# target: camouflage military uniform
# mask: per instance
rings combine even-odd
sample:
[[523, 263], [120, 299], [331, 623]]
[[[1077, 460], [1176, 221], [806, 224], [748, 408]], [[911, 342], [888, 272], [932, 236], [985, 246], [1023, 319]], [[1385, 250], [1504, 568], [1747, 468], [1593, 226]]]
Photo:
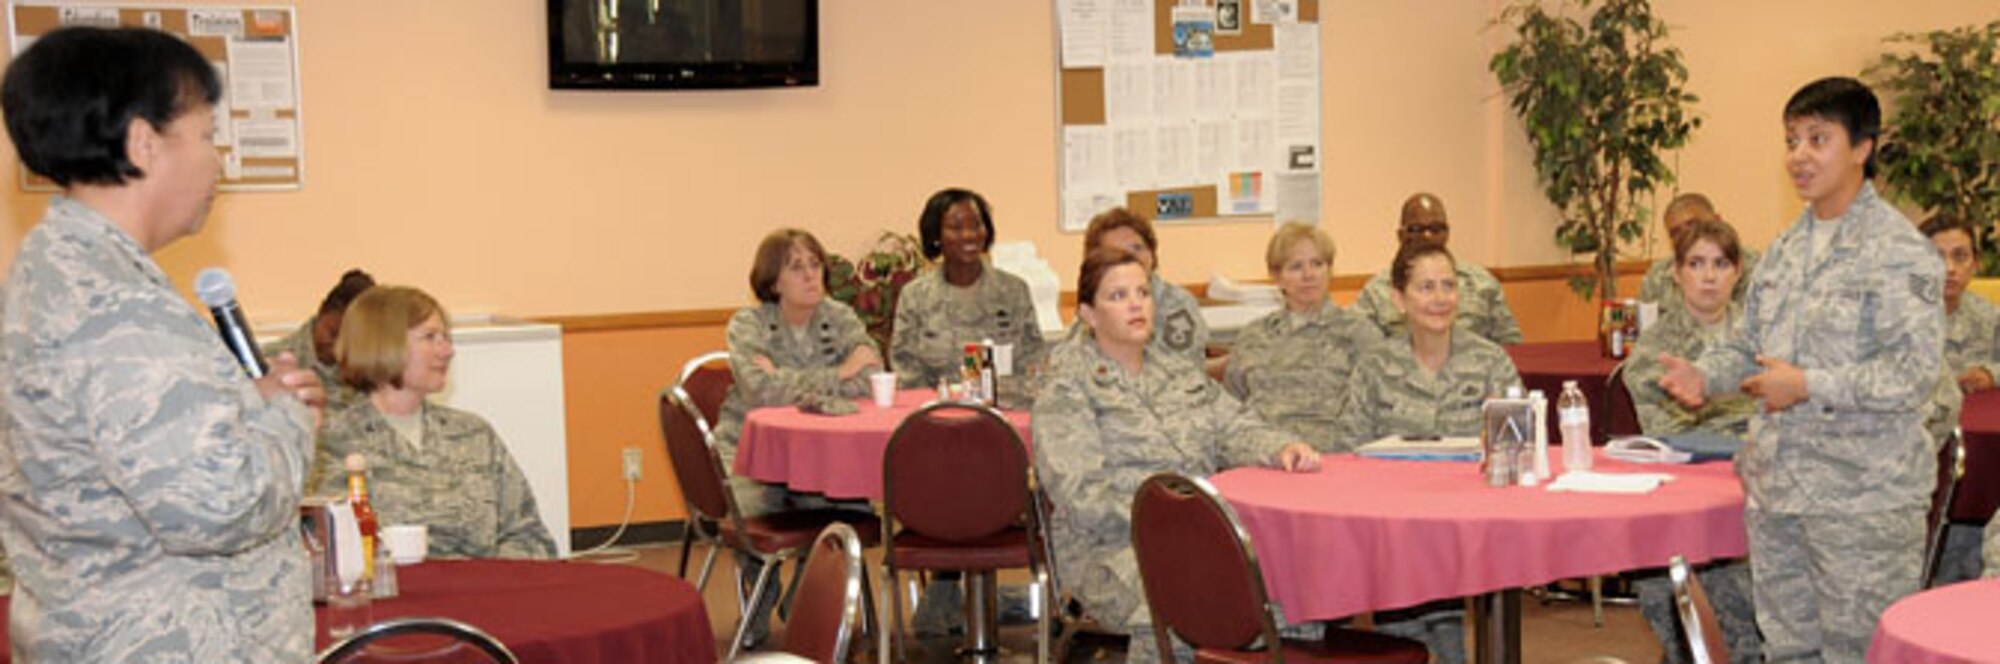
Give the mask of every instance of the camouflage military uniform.
[[[1512, 345], [1524, 342], [1521, 331], [1513, 313], [1506, 303], [1504, 292], [1496, 278], [1485, 268], [1459, 261], [1456, 265], [1457, 292], [1459, 297], [1458, 325], [1497, 344]], [[1386, 337], [1395, 337], [1403, 333], [1403, 313], [1395, 306], [1392, 296], [1393, 289], [1390, 272], [1385, 270], [1373, 275], [1360, 292], [1354, 311], [1373, 321]]]
[[2000, 578], [2000, 510], [1989, 520], [1984, 530], [1985, 539], [1982, 556], [1984, 564], [1983, 577], [1988, 578]]
[[83, 662], [301, 662], [311, 657], [314, 629], [308, 573], [298, 527], [298, 507], [311, 444], [311, 413], [290, 396], [268, 401], [141, 246], [102, 215], [60, 195], [20, 248], [0, 308], [0, 460], [0, 540], [11, 555], [18, 584], [11, 603], [11, 641], [16, 661]]
[[1026, 376], [1028, 365], [1040, 357], [1043, 340], [1027, 285], [1022, 279], [988, 265], [971, 287], [957, 288], [945, 282], [942, 267], [928, 270], [905, 285], [898, 298], [889, 359], [898, 376], [901, 387], [934, 387], [940, 379], [959, 380], [964, 345], [989, 339], [998, 344], [1013, 344], [1014, 376]]
[[[778, 304], [768, 303], [740, 310], [733, 315], [726, 329], [731, 371], [736, 378], [720, 410], [714, 439], [725, 468], [733, 468], [736, 447], [747, 411], [757, 407], [810, 403], [818, 405], [854, 407], [850, 399], [863, 398], [870, 392], [866, 373], [841, 381], [837, 369], [858, 346], [875, 347], [858, 317], [849, 306], [828, 298], [818, 305], [806, 326], [805, 344], [783, 321]], [[758, 515], [778, 509], [790, 497], [779, 487], [732, 475], [730, 482], [745, 515]], [[777, 371], [765, 371], [753, 362], [760, 356], [768, 359]]]
[[428, 550], [432, 556], [478, 558], [554, 558], [557, 548], [541, 518], [534, 495], [521, 470], [491, 425], [477, 414], [429, 403], [422, 405], [422, 446], [413, 445], [399, 434], [372, 403], [365, 401], [348, 408], [329, 412], [316, 459], [317, 494], [346, 495], [348, 482], [343, 460], [356, 451], [367, 457], [370, 501], [382, 525], [425, 525], [428, 529]]
[[[1672, 278], [1674, 259], [1670, 256], [1654, 261], [1645, 274], [1636, 297], [1638, 301], [1659, 304], [1664, 308], [1682, 304], [1682, 292]], [[1759, 255], [1754, 251], [1744, 248], [1741, 252], [1742, 259], [1737, 282], [1732, 291], [1732, 303], [1741, 304]]]
[[312, 331], [317, 320], [317, 315], [305, 320], [298, 328], [272, 344], [261, 349], [265, 357], [275, 359], [285, 352], [290, 352], [296, 357], [301, 367], [311, 370], [320, 380], [327, 397], [326, 410], [331, 412], [345, 408], [363, 399], [364, 394], [340, 382], [337, 363], [321, 362], [313, 345]]
[[1186, 290], [1155, 275], [1150, 276], [1151, 293], [1155, 310], [1153, 335], [1149, 344], [1149, 350], [1180, 355], [1191, 360], [1199, 367], [1205, 362], [1210, 333], [1196, 298]]
[[[1838, 662], [1861, 660], [1879, 615], [1892, 601], [1917, 590], [1926, 507], [1935, 479], [1935, 443], [1923, 428], [1924, 404], [1933, 396], [1943, 348], [1942, 265], [1934, 247], [1866, 183], [1840, 220], [1814, 223], [1808, 210], [1772, 244], [1753, 278], [1741, 318], [1728, 338], [1710, 346], [1696, 363], [1711, 395], [1736, 391], [1741, 381], [1758, 372], [1757, 355], [1790, 362], [1804, 370], [1809, 397], [1783, 411], [1753, 416], [1749, 440], [1735, 463], [1743, 482], [1759, 624], [1771, 660], [1819, 657]], [[1832, 233], [1823, 256], [1814, 256], [1813, 232]]]
[[1731, 305], [1724, 323], [1715, 327], [1705, 327], [1677, 301], [1664, 306], [1659, 318], [1634, 347], [1623, 368], [1622, 379], [1633, 401], [1642, 432], [1653, 435], [1697, 431], [1746, 437], [1750, 419], [1758, 407], [1756, 400], [1740, 393], [1731, 393], [1711, 399], [1700, 409], [1691, 411], [1672, 399], [1658, 383], [1666, 370], [1657, 357], [1663, 353], [1682, 358], [1694, 358], [1729, 332], [1731, 323], [1741, 318], [1741, 306]]
[[1353, 367], [1382, 340], [1378, 329], [1362, 318], [1328, 301], [1309, 313], [1296, 313], [1284, 308], [1253, 321], [1235, 336], [1225, 375], [1226, 386], [1264, 419], [1323, 452], [1351, 452], [1351, 446], [1339, 444], [1335, 437]]
[[[1636, 345], [1622, 372], [1622, 380], [1631, 394], [1644, 434], [1657, 435], [1697, 431], [1744, 438], [1758, 403], [1745, 395], [1733, 394], [1712, 399], [1702, 408], [1692, 412], [1669, 397], [1657, 383], [1666, 371], [1657, 358], [1664, 353], [1684, 358], [1698, 357], [1707, 345], [1717, 342], [1741, 315], [1740, 306], [1731, 305], [1724, 323], [1705, 328], [1679, 300], [1678, 290], [1672, 292], [1674, 299], [1664, 304], [1660, 317]], [[1732, 663], [1751, 664], [1761, 661], [1761, 640], [1756, 630], [1749, 564], [1740, 558], [1697, 567], [1697, 575], [1719, 620]], [[1642, 613], [1660, 642], [1665, 663], [1680, 664], [1692, 661], [1680, 632], [1670, 581], [1661, 569], [1638, 573], [1634, 585]]]
[[1047, 380], [1033, 410], [1034, 453], [1038, 475], [1054, 506], [1051, 527], [1063, 587], [1085, 605], [1089, 614], [1110, 629], [1130, 632], [1135, 642], [1151, 638], [1150, 621], [1130, 539], [1130, 502], [1140, 483], [1154, 473], [1171, 471], [1200, 477], [1234, 466], [1271, 460], [1288, 438], [1262, 422], [1205, 375], [1201, 368], [1179, 355], [1147, 351], [1142, 373], [1133, 376], [1099, 350], [1093, 336], [1086, 331], [1056, 345], [1050, 350]]
[[1407, 334], [1385, 340], [1355, 366], [1335, 436], [1338, 444], [1347, 449], [1391, 435], [1414, 436], [1479, 436], [1483, 421], [1481, 408], [1485, 398], [1502, 396], [1509, 387], [1521, 386], [1520, 377], [1509, 356], [1493, 342], [1460, 329], [1451, 335], [1451, 350], [1445, 363], [1434, 376], [1418, 362]]
[[[1381, 342], [1355, 366], [1334, 440], [1346, 450], [1389, 435], [1418, 436], [1478, 436], [1483, 425], [1482, 404], [1486, 398], [1503, 395], [1508, 388], [1522, 385], [1511, 358], [1494, 343], [1461, 327], [1451, 335], [1451, 346], [1445, 363], [1434, 376], [1417, 361], [1407, 332]], [[1421, 640], [1440, 663], [1455, 664], [1465, 661], [1462, 600], [1453, 599], [1433, 602], [1401, 610], [1376, 613], [1377, 627], [1381, 632]]]
[[1944, 360], [1947, 370], [1954, 378], [1975, 367], [1984, 369], [1997, 380], [2000, 380], [2000, 310], [1978, 294], [1967, 292], [1962, 294], [1958, 311], [1948, 317]]

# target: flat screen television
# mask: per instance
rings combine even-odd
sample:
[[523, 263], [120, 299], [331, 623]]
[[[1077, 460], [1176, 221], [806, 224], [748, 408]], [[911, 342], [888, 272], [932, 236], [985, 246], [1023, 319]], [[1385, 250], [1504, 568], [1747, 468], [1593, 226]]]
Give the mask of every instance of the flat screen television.
[[552, 89], [699, 89], [816, 86], [818, 82], [817, 0], [548, 0], [549, 84]]

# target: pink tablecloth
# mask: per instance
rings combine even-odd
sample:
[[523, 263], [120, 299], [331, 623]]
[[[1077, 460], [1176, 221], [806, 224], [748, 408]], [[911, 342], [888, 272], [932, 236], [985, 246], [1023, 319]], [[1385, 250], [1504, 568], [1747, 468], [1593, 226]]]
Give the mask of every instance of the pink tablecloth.
[[2000, 579], [1987, 579], [1940, 587], [1907, 597], [1893, 604], [1881, 617], [1867, 656], [1868, 662], [1886, 664], [1933, 664], [1979, 662], [2000, 662], [2000, 630], [1996, 630], [1996, 616], [2000, 616]]
[[[864, 399], [857, 415], [831, 416], [804, 413], [793, 407], [758, 408], [748, 413], [739, 441], [733, 472], [764, 482], [785, 484], [794, 491], [821, 493], [831, 498], [851, 499], [856, 498], [881, 499], [882, 486], [882, 457], [889, 438], [898, 424], [916, 409], [936, 399], [936, 391], [919, 389], [899, 391], [894, 407], [885, 410]], [[1027, 443], [1030, 439], [1030, 418], [1027, 412], [1002, 411]]]
[[1288, 474], [1260, 468], [1236, 468], [1211, 480], [1241, 515], [1260, 557], [1267, 586], [1291, 621], [1328, 619], [1576, 577], [1663, 566], [1676, 554], [1697, 562], [1745, 554], [1741, 487], [1726, 463], [1685, 466], [1637, 466], [1598, 458], [1598, 470], [1668, 472], [1677, 478], [1651, 494], [1636, 495], [1556, 493], [1537, 488], [1488, 488], [1472, 463], [1371, 460], [1348, 455], [1327, 455], [1320, 474]]

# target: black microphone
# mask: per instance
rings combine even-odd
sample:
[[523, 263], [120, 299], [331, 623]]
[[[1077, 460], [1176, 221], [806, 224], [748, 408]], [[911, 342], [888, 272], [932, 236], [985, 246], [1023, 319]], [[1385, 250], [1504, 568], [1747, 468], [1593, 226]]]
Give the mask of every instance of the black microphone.
[[206, 268], [197, 275], [195, 289], [198, 298], [208, 306], [222, 340], [252, 378], [261, 378], [267, 373], [268, 367], [260, 352], [243, 311], [236, 301], [236, 287], [230, 273], [220, 268]]

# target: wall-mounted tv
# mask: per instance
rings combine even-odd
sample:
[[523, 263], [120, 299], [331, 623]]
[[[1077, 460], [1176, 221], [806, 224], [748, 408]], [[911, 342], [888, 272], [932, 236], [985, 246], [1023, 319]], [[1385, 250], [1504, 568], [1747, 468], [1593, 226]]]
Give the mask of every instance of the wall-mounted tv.
[[548, 0], [549, 86], [555, 89], [702, 89], [810, 86], [818, 85], [817, 0]]

